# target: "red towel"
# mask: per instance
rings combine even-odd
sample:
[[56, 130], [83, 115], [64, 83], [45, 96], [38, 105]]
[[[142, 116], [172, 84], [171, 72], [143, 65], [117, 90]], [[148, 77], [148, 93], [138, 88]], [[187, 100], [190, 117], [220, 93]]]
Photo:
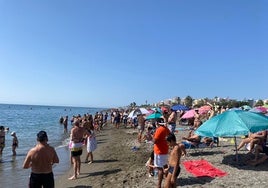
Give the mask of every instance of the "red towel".
[[183, 164], [186, 170], [195, 176], [198, 177], [206, 176], [207, 177], [222, 177], [227, 175], [227, 173], [217, 168], [216, 168], [207, 161], [205, 160], [191, 160], [189, 161], [184, 161]]

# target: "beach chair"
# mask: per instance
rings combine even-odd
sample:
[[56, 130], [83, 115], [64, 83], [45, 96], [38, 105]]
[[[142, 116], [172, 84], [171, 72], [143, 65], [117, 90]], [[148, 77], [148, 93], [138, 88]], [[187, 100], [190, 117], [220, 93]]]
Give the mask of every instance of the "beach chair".
[[187, 154], [200, 153], [202, 153], [203, 152], [205, 148], [209, 148], [211, 149], [216, 141], [214, 140], [216, 139], [211, 139], [210, 142], [206, 141], [204, 138], [200, 138], [202, 139], [198, 142], [184, 141], [182, 142], [184, 145], [187, 152]]

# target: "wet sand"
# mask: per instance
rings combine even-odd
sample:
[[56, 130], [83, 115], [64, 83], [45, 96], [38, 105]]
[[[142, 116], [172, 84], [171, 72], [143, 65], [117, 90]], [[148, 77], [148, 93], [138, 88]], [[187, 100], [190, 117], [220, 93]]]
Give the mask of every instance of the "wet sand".
[[[77, 180], [67, 180], [72, 174], [72, 167], [63, 175], [56, 178], [55, 183], [57, 188], [105, 188], [109, 187], [114, 188], [131, 188], [135, 187], [139, 188], [149, 188], [156, 187], [157, 179], [154, 177], [149, 177], [146, 169], [145, 164], [150, 155], [152, 148], [151, 144], [145, 143], [140, 144], [136, 142], [137, 132], [130, 128], [124, 129], [126, 128], [115, 129], [112, 125], [108, 125], [97, 135], [98, 147], [94, 153], [94, 162], [91, 164], [82, 163], [81, 168], [81, 173]], [[254, 167], [246, 164], [245, 162], [251, 157], [246, 150], [239, 151], [239, 162], [235, 161], [234, 143], [229, 138], [224, 141], [221, 141], [219, 147], [193, 149], [187, 150], [188, 154], [187, 156], [182, 158], [182, 161], [191, 160], [205, 159], [216, 167], [228, 173], [228, 175], [224, 177], [214, 178], [206, 177], [198, 178], [186, 171], [183, 165], [181, 165], [182, 170], [177, 180], [177, 187], [252, 187], [266, 187], [268, 184], [267, 176], [268, 166], [268, 161], [261, 165]], [[182, 136], [186, 136], [189, 132], [185, 130], [175, 134], [179, 142]], [[86, 153], [84, 149], [84, 151], [81, 158], [84, 163]], [[131, 150], [135, 145], [138, 150]], [[240, 140], [238, 139], [238, 144]]]

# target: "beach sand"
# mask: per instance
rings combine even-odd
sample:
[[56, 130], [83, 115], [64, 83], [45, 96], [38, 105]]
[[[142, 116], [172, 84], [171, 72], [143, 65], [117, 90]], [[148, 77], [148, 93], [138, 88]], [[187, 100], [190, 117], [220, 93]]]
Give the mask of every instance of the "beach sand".
[[[56, 188], [129, 188], [151, 188], [156, 187], [157, 179], [154, 177], [149, 177], [146, 169], [145, 164], [149, 157], [152, 146], [147, 143], [138, 144], [136, 140], [137, 136], [137, 132], [130, 128], [125, 128], [115, 129], [112, 125], [108, 125], [97, 135], [98, 147], [94, 153], [94, 162], [91, 164], [84, 163], [86, 153], [85, 149], [82, 156], [81, 174], [77, 180], [67, 180], [72, 174], [72, 168], [62, 176], [56, 178], [55, 183]], [[234, 145], [230, 138], [224, 141], [220, 141], [220, 147], [192, 149], [186, 151], [188, 152], [187, 157], [183, 157], [181, 162], [189, 160], [195, 160], [204, 159], [211, 163], [213, 166], [228, 173], [227, 176], [214, 178], [208, 177], [204, 177], [198, 178], [186, 171], [183, 165], [181, 165], [181, 172], [177, 180], [177, 187], [252, 187], [266, 187], [268, 184], [267, 174], [268, 168], [268, 161], [261, 165], [255, 167], [245, 164], [245, 161], [251, 157], [246, 150], [239, 151], [239, 162], [234, 161], [235, 158]], [[187, 135], [188, 131], [186, 129], [175, 134], [179, 142], [181, 137]], [[138, 150], [131, 150], [135, 145]]]

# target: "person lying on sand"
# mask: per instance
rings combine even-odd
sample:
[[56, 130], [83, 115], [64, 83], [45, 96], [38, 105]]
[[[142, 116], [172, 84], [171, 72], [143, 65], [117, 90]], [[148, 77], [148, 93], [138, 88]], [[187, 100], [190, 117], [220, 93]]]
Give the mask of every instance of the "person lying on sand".
[[183, 137], [181, 138], [185, 141], [182, 141], [182, 144], [184, 144], [185, 148], [190, 148], [191, 146], [195, 147], [198, 146], [199, 142], [200, 144], [201, 138], [199, 135], [193, 133], [195, 132], [191, 131], [190, 130], [188, 137]]

